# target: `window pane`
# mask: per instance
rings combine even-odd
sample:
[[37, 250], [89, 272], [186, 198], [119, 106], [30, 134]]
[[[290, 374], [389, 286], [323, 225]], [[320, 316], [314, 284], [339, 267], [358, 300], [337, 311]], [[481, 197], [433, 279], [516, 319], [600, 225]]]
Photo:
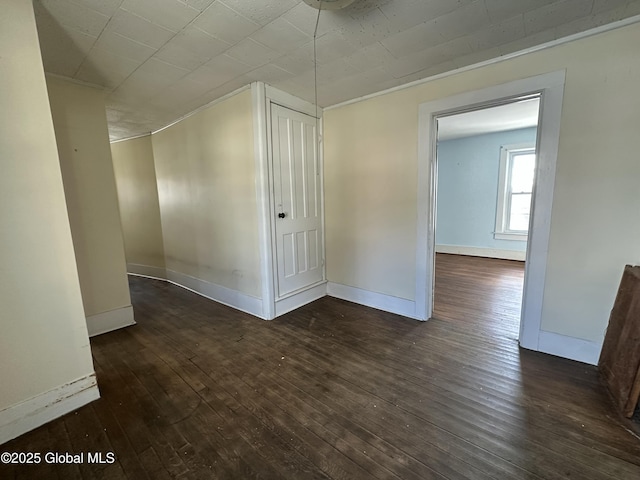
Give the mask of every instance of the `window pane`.
[[522, 154], [517, 154], [517, 153], [512, 156], [511, 187], [511, 192], [526, 192], [528, 193], [532, 191], [535, 165], [535, 154], [530, 153]]
[[511, 198], [508, 225], [506, 230], [517, 231], [527, 231], [529, 224], [530, 207], [531, 201], [531, 194], [512, 194]]

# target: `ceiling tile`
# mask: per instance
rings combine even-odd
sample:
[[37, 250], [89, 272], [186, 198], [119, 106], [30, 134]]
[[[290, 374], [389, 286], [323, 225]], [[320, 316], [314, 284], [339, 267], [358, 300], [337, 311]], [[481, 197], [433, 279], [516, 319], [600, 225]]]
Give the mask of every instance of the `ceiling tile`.
[[[231, 82], [211, 89], [196, 99], [191, 102], [184, 104], [181, 115], [176, 115], [178, 116], [173, 118], [179, 118], [207, 105], [225, 95], [239, 88], [235, 83]], [[243, 83], [245, 86], [248, 82]]]
[[236, 0], [218, 0], [243, 16], [261, 25], [266, 25], [284, 13], [298, 4], [300, 0], [264, 0], [258, 1]]
[[113, 88], [120, 84], [126, 78], [139, 66], [138, 62], [124, 57], [118, 56], [104, 50], [94, 48], [89, 53], [84, 60], [74, 78], [91, 83], [108, 87]]
[[[309, 89], [310, 93], [314, 91], [315, 80], [314, 71], [312, 70], [299, 75], [292, 77], [292, 81], [308, 89]], [[320, 85], [317, 86], [320, 87]]]
[[492, 22], [498, 22], [515, 16], [518, 14], [533, 10], [555, 2], [561, 1], [563, 0], [520, 0], [516, 1], [512, 0], [485, 0], [486, 7]]
[[285, 70], [272, 64], [268, 64], [253, 70], [244, 75], [251, 81], [255, 81], [259, 80], [269, 84], [282, 80], [291, 76], [291, 74]]
[[395, 78], [401, 78], [429, 68], [434, 65], [437, 65], [447, 61], [452, 61], [456, 56], [465, 55], [471, 53], [471, 48], [465, 38], [458, 38], [450, 41], [401, 58], [393, 61], [389, 65], [389, 69]]
[[431, 20], [393, 35], [388, 38], [381, 41], [382, 45], [394, 56], [399, 57], [422, 50], [427, 46], [434, 46], [447, 41], [440, 33], [435, 20]]
[[451, 60], [449, 60], [441, 63], [435, 64], [413, 74], [408, 75], [400, 79], [402, 84], [408, 83], [443, 73], [449, 71], [454, 70], [458, 67], [455, 62]]
[[299, 30], [286, 20], [280, 17], [252, 34], [250, 37], [276, 51], [284, 53], [296, 49], [299, 45], [307, 43], [312, 37]]
[[144, 102], [157, 93], [161, 89], [154, 89], [152, 92], [144, 83], [144, 77], [139, 77], [129, 76], [126, 80], [117, 87], [110, 95], [108, 99], [109, 104], [120, 103], [129, 107], [130, 108], [138, 106], [141, 111], [147, 111], [147, 109]]
[[302, 31], [307, 33], [311, 38], [314, 33], [317, 20], [318, 26], [317, 37], [321, 36], [329, 32], [345, 28], [354, 22], [353, 18], [340, 11], [333, 11], [321, 10], [318, 22], [318, 10], [310, 7], [301, 1], [299, 4], [286, 12], [282, 17]]
[[590, 14], [593, 4], [593, 0], [563, 0], [565, 1], [553, 3], [525, 13], [524, 18], [525, 29], [528, 36], [529, 35], [549, 29], [574, 20], [579, 17]]
[[65, 0], [40, 0], [40, 4], [46, 12], [48, 12], [58, 23], [90, 36], [97, 37], [102, 31], [109, 21], [109, 16], [88, 8], [80, 3], [75, 3]]
[[353, 65], [347, 62], [345, 58], [339, 58], [327, 64], [319, 65], [317, 71], [317, 80], [318, 84], [330, 83], [335, 81], [342, 77], [354, 75], [362, 72], [363, 70], [357, 68]]
[[116, 12], [123, 0], [76, 0], [75, 3], [80, 3], [85, 6], [98, 12], [108, 16], [112, 16]]
[[106, 109], [107, 122], [112, 123], [114, 123], [125, 119], [126, 113], [120, 111], [115, 109], [109, 108]]
[[314, 103], [313, 89], [310, 89], [306, 86], [301, 85], [292, 78], [288, 78], [272, 83], [272, 87], [273, 86], [292, 95], [296, 96], [312, 103]]
[[121, 9], [115, 13], [108, 25], [106, 30], [111, 31], [157, 49], [163, 45], [176, 34], [172, 31], [151, 22], [143, 18]]
[[361, 19], [366, 17], [371, 11], [380, 9], [380, 7], [396, 2], [396, 0], [355, 0], [354, 2], [343, 9], [343, 11], [349, 14], [352, 18], [357, 19]]
[[34, 3], [35, 16], [37, 24], [39, 41], [43, 59], [43, 64], [47, 72], [65, 76], [73, 77], [86, 55], [92, 48], [97, 38], [59, 24], [43, 6], [38, 3]]
[[599, 13], [580, 18], [568, 23], [565, 23], [555, 28], [556, 36], [559, 38], [564, 37], [586, 30], [597, 27], [602, 25], [620, 20], [626, 16], [627, 5], [623, 5], [610, 10], [599, 11]]
[[209, 34], [232, 44], [236, 43], [248, 36], [259, 29], [260, 25], [242, 16], [225, 5], [219, 2], [215, 2], [196, 19], [193, 24]]
[[194, 18], [200, 14], [200, 11], [185, 4], [177, 0], [124, 0], [121, 6], [122, 9], [146, 19], [155, 24], [175, 32], [179, 31], [191, 22]]
[[166, 63], [155, 58], [152, 58], [147, 61], [127, 78], [117, 89], [114, 93], [114, 98], [121, 99], [125, 101], [137, 101], [141, 102], [147, 100], [177, 81], [189, 73], [189, 71], [170, 64]]
[[[134, 123], [140, 124], [143, 127], [151, 123], [156, 123], [166, 118], [166, 114], [165, 114], [154, 106], [149, 106], [143, 110], [137, 105], [115, 101], [111, 99], [111, 100], [107, 102], [107, 111], [117, 111], [117, 115], [123, 118], [123, 125]], [[144, 129], [139, 133], [145, 133], [150, 131], [150, 129]]]
[[236, 59], [224, 54], [215, 57], [205, 64], [206, 67], [229, 74], [233, 77], [241, 75], [253, 69], [254, 67], [241, 62]]
[[193, 55], [198, 57], [204, 62], [209, 60], [227, 50], [231, 45], [217, 38], [211, 36], [196, 27], [191, 25], [174, 37], [169, 43], [182, 48], [188, 51]]
[[403, 28], [408, 28], [449, 13], [464, 6], [472, 3], [472, 0], [432, 0], [428, 1], [422, 0], [403, 0], [400, 2], [396, 1], [380, 6], [380, 10], [384, 13], [386, 17], [396, 25]]
[[40, 35], [40, 46], [43, 59], [43, 65], [46, 72], [53, 73], [69, 77], [73, 77], [91, 48], [96, 39], [78, 32], [73, 31], [63, 32], [56, 31], [45, 35]]
[[273, 64], [282, 68], [295, 75], [300, 74], [312, 69], [314, 65], [313, 58], [313, 44], [311, 41], [301, 46], [298, 46], [295, 50], [273, 61]]
[[640, 15], [640, 0], [636, 0], [631, 2], [630, 2], [625, 11], [625, 18], [637, 15]]
[[597, 14], [622, 7], [626, 7], [630, 3], [634, 3], [627, 0], [594, 0], [593, 7], [591, 13], [593, 14]]
[[319, 64], [328, 63], [340, 57], [352, 54], [356, 51], [356, 47], [350, 43], [342, 32], [336, 31], [325, 34], [316, 40], [316, 48], [317, 60]]
[[348, 63], [361, 71], [370, 69], [376, 66], [388, 63], [394, 59], [394, 56], [380, 43], [375, 43], [363, 48], [344, 58]]
[[353, 45], [359, 48], [365, 47], [371, 44], [385, 39], [401, 30], [383, 14], [378, 8], [368, 12], [360, 18], [354, 20], [353, 23], [341, 29], [347, 40]]
[[529, 35], [521, 39], [516, 40], [512, 42], [509, 42], [498, 47], [502, 54], [502, 55], [527, 49], [532, 47], [538, 45], [555, 40], [557, 38], [554, 27], [552, 28], [532, 35]]
[[186, 76], [184, 80], [188, 81], [206, 86], [208, 90], [220, 86], [241, 75], [246, 72], [236, 74], [220, 69], [214, 69], [204, 65], [198, 68]]
[[211, 5], [215, 0], [180, 0], [184, 3], [200, 11], [203, 11]]
[[186, 104], [192, 102], [200, 97], [212, 88], [212, 87], [199, 83], [193, 82], [183, 78], [172, 84], [160, 92], [149, 100], [149, 104], [166, 111], [173, 111], [180, 110]]
[[525, 37], [523, 17], [521, 14], [474, 33], [466, 38], [474, 51], [478, 51], [487, 49], [513, 41]]
[[155, 48], [149, 46], [123, 36], [113, 31], [105, 31], [100, 36], [95, 45], [95, 47], [109, 52], [116, 55], [132, 59], [142, 63], [156, 52]]
[[226, 95], [236, 90], [249, 84], [249, 80], [241, 76], [234, 79], [220, 86], [213, 88], [192, 102], [186, 103], [183, 109], [183, 115], [192, 112], [197, 109], [201, 108], [225, 95]]
[[494, 48], [479, 51], [475, 51], [469, 54], [455, 57], [453, 61], [458, 69], [466, 66], [471, 65], [489, 60], [493, 58], [497, 58], [503, 54], [500, 47], [492, 47]]
[[248, 86], [251, 81], [248, 77], [243, 75], [242, 76], [236, 77], [228, 82], [219, 87], [216, 87], [216, 90], [224, 91], [223, 95], [224, 95], [240, 88]]
[[483, 1], [476, 1], [437, 18], [435, 24], [441, 34], [445, 39], [449, 40], [463, 36], [479, 30], [491, 24], [491, 22]]
[[151, 58], [142, 65], [135, 73], [138, 74], [153, 76], [157, 77], [167, 82], [171, 83], [183, 77], [189, 73], [189, 70], [184, 69], [171, 64], [167, 63], [155, 58]]
[[139, 125], [136, 125], [132, 128], [126, 128], [124, 120], [120, 120], [120, 121], [116, 123], [112, 122], [107, 117], [109, 128], [109, 135], [110, 141], [114, 141], [131, 137], [132, 136], [131, 131], [138, 131], [140, 127]]
[[319, 88], [319, 97], [324, 102], [328, 102], [335, 103], [354, 98], [354, 96], [360, 96], [377, 91], [376, 86], [380, 81], [387, 81], [389, 75], [387, 70], [381, 65], [370, 70], [346, 77], [344, 77], [332, 83], [330, 83]]
[[196, 69], [208, 60], [199, 55], [195, 54], [178, 44], [172, 41], [170, 41], [155, 53], [154, 57], [158, 59], [171, 64], [191, 71]]
[[243, 63], [256, 67], [261, 66], [279, 57], [279, 53], [249, 38], [248, 38], [238, 43], [227, 51], [227, 55]]

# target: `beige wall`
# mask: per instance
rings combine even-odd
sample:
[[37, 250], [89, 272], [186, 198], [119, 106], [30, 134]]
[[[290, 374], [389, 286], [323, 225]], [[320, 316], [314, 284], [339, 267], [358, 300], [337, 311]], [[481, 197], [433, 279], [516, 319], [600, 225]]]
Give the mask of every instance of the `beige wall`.
[[29, 0], [4, 0], [0, 17], [0, 112], [0, 160], [2, 167], [0, 183], [0, 323], [2, 330], [0, 341], [0, 413], [6, 408], [93, 373], [93, 368], [60, 170], [32, 6]]
[[261, 293], [257, 214], [251, 93], [247, 90], [206, 109], [152, 136], [167, 270], [177, 272], [258, 298]]
[[103, 91], [48, 76], [47, 81], [69, 216], [86, 317], [131, 306], [127, 277], [122, 233], [114, 174], [109, 143]]
[[637, 155], [640, 150], [640, 97], [637, 90], [640, 83], [640, 65], [637, 48], [640, 43], [640, 24], [628, 27], [463, 73], [325, 112], [325, 178], [327, 273], [329, 281], [413, 300], [415, 283], [418, 109], [421, 103], [542, 73], [566, 69], [566, 80], [542, 320], [542, 330], [594, 341], [602, 340], [624, 264], [640, 262], [640, 162]]
[[154, 273], [162, 278], [165, 274], [164, 251], [156, 177], [153, 154], [151, 135], [111, 144], [111, 149], [119, 201], [128, 271], [135, 273]]

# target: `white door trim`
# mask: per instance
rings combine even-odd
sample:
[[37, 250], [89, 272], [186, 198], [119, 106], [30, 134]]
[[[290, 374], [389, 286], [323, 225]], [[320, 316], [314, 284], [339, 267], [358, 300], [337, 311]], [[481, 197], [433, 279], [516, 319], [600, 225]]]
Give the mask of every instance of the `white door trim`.
[[267, 99], [271, 103], [275, 103], [289, 109], [297, 111], [318, 119], [322, 119], [322, 108], [318, 107], [318, 108], [313, 104], [283, 91], [277, 89], [269, 85], [265, 85], [265, 91]]
[[[258, 212], [260, 260], [263, 313], [262, 318], [270, 320], [283, 313], [282, 308], [276, 308], [276, 291], [277, 271], [274, 251], [275, 243], [275, 211], [273, 195], [273, 177], [271, 169], [272, 162], [271, 137], [271, 104], [274, 103], [319, 119], [317, 132], [320, 142], [322, 138], [322, 109], [306, 101], [258, 81], [251, 84], [253, 111], [255, 163], [256, 167], [256, 191]], [[322, 142], [318, 150], [318, 158], [321, 180], [321, 218], [323, 233], [321, 241], [323, 268], [323, 284], [326, 283], [325, 243], [324, 232], [324, 192], [323, 155]], [[315, 291], [318, 286], [310, 286]]]
[[258, 216], [262, 306], [262, 318], [269, 320], [275, 318], [275, 295], [272, 232], [272, 218], [270, 191], [269, 154], [267, 102], [265, 88], [265, 84], [261, 82], [253, 82], [251, 86], [253, 109], [255, 168], [256, 172], [255, 176]]
[[565, 75], [565, 70], [549, 73], [421, 104], [419, 108], [419, 120], [417, 220], [416, 277], [416, 315], [423, 320], [430, 319], [433, 311], [433, 291], [435, 248], [435, 228], [437, 165], [436, 160], [436, 117], [485, 107], [538, 92], [541, 96], [537, 148], [538, 159], [533, 199], [524, 288], [520, 338], [520, 346], [538, 351], [541, 326], [541, 317], [545, 279], [551, 216]]

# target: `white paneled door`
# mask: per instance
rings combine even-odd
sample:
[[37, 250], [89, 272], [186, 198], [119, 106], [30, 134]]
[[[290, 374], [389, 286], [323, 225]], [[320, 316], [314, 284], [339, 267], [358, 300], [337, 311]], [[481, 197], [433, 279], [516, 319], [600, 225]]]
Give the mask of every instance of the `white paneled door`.
[[277, 276], [277, 296], [282, 297], [323, 281], [323, 248], [321, 175], [318, 157], [316, 118], [273, 104], [271, 107], [274, 193]]

